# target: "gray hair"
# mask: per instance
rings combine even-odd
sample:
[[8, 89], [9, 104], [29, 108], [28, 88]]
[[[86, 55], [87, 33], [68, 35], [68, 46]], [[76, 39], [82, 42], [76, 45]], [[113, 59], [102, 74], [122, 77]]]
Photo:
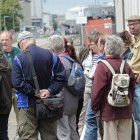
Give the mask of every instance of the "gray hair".
[[113, 56], [117, 55], [121, 55], [124, 45], [123, 40], [119, 37], [116, 35], [110, 35], [112, 36], [108, 36], [106, 37], [105, 50], [105, 54], [108, 55], [113, 55]]
[[55, 53], [65, 52], [65, 48], [64, 39], [62, 36], [58, 35], [54, 35], [52, 36], [48, 39], [52, 44], [52, 49], [53, 49]]
[[45, 47], [47, 49], [51, 50], [53, 47], [52, 42], [48, 40], [47, 41]]

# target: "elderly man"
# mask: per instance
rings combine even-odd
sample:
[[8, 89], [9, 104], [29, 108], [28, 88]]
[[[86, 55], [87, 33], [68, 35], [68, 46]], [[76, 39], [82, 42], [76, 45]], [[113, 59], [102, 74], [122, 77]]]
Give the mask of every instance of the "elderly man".
[[[135, 93], [133, 105], [133, 109], [134, 121], [135, 121], [137, 125], [138, 135], [138, 140], [140, 139], [140, 16], [138, 16], [134, 15], [136, 16], [132, 16], [127, 19], [128, 23], [128, 26], [131, 34], [134, 35], [135, 42], [134, 43], [131, 56], [130, 60], [128, 62], [132, 70], [135, 74], [136, 80], [135, 89]], [[137, 139], [137, 134], [136, 137]]]
[[[15, 47], [12, 46], [12, 44], [13, 42], [11, 33], [7, 31], [2, 31], [4, 32], [1, 32], [0, 36], [0, 40], [2, 44], [2, 47], [3, 53], [5, 57], [9, 62], [12, 66], [12, 62], [14, 58], [17, 54], [21, 52], [21, 50], [19, 48]], [[17, 99], [15, 95], [15, 91], [13, 89], [12, 96], [12, 102], [16, 116], [17, 124], [18, 122], [18, 112], [17, 103]], [[18, 135], [16, 134], [15, 140], [18, 140]]]
[[[62, 64], [57, 56], [57, 61], [54, 67], [54, 71], [53, 72], [54, 76], [53, 81], [51, 81], [53, 64], [53, 54], [49, 50], [41, 48], [37, 46], [36, 46], [34, 37], [31, 33], [27, 31], [22, 31], [18, 36], [18, 40], [17, 38], [18, 45], [21, 49], [24, 52], [22, 52], [14, 58], [13, 64], [12, 67], [12, 80], [13, 86], [21, 93], [17, 93], [18, 97], [19, 116], [19, 126], [18, 124], [19, 131], [19, 135], [21, 139], [22, 140], [32, 139], [33, 140], [38, 140], [38, 131], [40, 132], [41, 140], [56, 140], [57, 138], [56, 134], [57, 126], [56, 121], [49, 119], [40, 119], [38, 120], [36, 116], [36, 100], [40, 98], [47, 98], [52, 95], [58, 94], [65, 84], [66, 80], [65, 70]], [[40, 90], [40, 93], [37, 93], [37, 91], [35, 88], [34, 82], [30, 68], [29, 61], [24, 51], [28, 51], [30, 53], [34, 66], [35, 71], [37, 76]]]
[[[79, 140], [79, 138], [78, 134], [76, 130], [76, 112], [77, 112], [79, 96], [76, 96], [71, 92], [70, 91], [67, 84], [66, 85], [63, 90], [64, 96], [64, 113], [62, 118], [57, 121], [57, 134], [58, 140]], [[66, 71], [67, 77], [70, 75], [70, 72], [72, 68], [72, 62], [66, 58], [65, 57], [65, 56], [69, 57], [67, 53], [65, 53], [65, 51], [64, 38], [62, 36], [58, 35], [54, 35], [48, 39], [52, 42], [52, 50], [55, 53], [59, 54], [60, 59], [61, 61], [64, 65]]]

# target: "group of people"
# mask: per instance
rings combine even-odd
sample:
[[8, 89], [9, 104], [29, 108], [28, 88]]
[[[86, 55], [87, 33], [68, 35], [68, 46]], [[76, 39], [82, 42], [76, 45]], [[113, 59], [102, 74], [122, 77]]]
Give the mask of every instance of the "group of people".
[[[36, 45], [36, 41], [32, 33], [25, 31], [18, 34], [17, 41], [18, 47], [12, 47], [12, 37], [8, 31], [4, 31], [0, 33], [0, 40], [1, 44], [0, 55], [0, 100], [0, 140], [8, 140], [8, 120], [12, 105], [13, 104], [16, 115], [18, 127], [15, 140], [38, 140], [38, 133], [40, 133], [41, 140], [98, 140], [98, 129], [102, 140], [140, 140], [140, 101], [139, 103], [140, 97], [139, 93], [140, 89], [140, 65], [139, 61], [140, 57], [139, 53], [140, 47], [140, 16], [132, 16], [127, 19], [130, 33], [126, 30], [118, 33], [115, 35], [105, 35], [95, 30], [88, 37], [88, 46], [81, 49], [79, 53], [79, 57], [76, 56], [76, 52], [73, 44], [69, 43], [68, 40], [60, 35], [54, 35], [49, 38], [45, 48], [42, 48]], [[101, 60], [105, 60], [111, 64], [116, 73], [119, 73], [120, 67], [122, 60], [126, 60], [123, 72], [130, 76], [130, 82], [128, 91], [129, 95], [130, 103], [127, 107], [113, 107], [108, 102], [107, 97], [111, 87], [112, 76], [111, 72]], [[38, 119], [36, 115], [36, 100], [47, 98], [61, 92], [64, 96], [64, 109], [62, 118], [58, 120], [48, 119]], [[67, 82], [72, 68], [72, 62], [65, 57], [70, 57], [83, 68], [83, 72], [85, 76], [85, 90], [82, 96], [76, 96], [69, 90]], [[30, 64], [25, 52], [27, 51], [30, 53], [39, 84], [40, 93], [36, 88], [30, 67]], [[57, 61], [54, 66], [53, 54], [57, 54]], [[51, 79], [53, 75], [53, 81]]]

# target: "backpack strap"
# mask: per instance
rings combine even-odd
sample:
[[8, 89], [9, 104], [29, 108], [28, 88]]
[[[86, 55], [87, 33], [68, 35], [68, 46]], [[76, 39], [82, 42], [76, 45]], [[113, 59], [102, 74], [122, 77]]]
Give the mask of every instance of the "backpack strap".
[[67, 59], [72, 62], [72, 67], [69, 77], [74, 77], [73, 79], [69, 79], [68, 77], [68, 85], [70, 86], [74, 85], [75, 81], [75, 79], [74, 81], [75, 78], [75, 69], [76, 65], [74, 60], [70, 57], [68, 55], [62, 54], [57, 55], [60, 57], [63, 57]]
[[72, 59], [72, 58], [65, 54], [60, 54], [57, 56], [64, 57], [70, 61], [74, 63], [76, 62]]
[[72, 66], [71, 75], [75, 76], [75, 68], [76, 64], [75, 66], [75, 61], [70, 57], [67, 55], [63, 54], [59, 54], [58, 56], [63, 57], [67, 59], [72, 62]]
[[103, 62], [109, 69], [114, 76], [115, 72], [113, 68], [110, 64], [111, 63], [109, 63], [105, 60], [100, 61]]
[[122, 62], [120, 68], [120, 72], [122, 75], [123, 71], [125, 64], [125, 60], [122, 60]]
[[40, 93], [39, 85], [36, 73], [34, 67], [32, 59], [29, 51], [27, 50], [23, 53], [25, 53], [27, 58], [29, 62], [30, 68], [33, 78], [36, 90], [37, 90], [37, 93]]

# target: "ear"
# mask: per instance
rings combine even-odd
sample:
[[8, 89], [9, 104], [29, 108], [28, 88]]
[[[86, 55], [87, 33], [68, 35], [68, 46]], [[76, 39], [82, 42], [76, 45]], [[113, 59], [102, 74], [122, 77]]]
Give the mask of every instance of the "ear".
[[50, 51], [54, 53], [55, 53], [54, 49], [52, 48], [50, 48]]
[[36, 46], [36, 40], [34, 38], [34, 43]]

